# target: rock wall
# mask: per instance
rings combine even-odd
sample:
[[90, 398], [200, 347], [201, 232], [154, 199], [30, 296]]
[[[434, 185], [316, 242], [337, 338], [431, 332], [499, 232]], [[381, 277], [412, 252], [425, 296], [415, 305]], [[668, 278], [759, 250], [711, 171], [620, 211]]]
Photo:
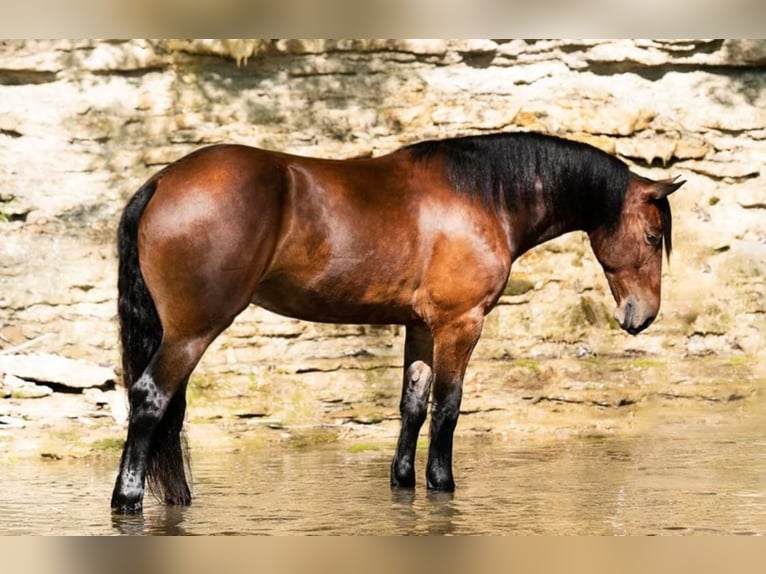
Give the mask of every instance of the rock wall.
[[[662, 311], [652, 328], [635, 339], [615, 329], [609, 318], [613, 305], [603, 276], [582, 234], [571, 234], [533, 250], [517, 262], [507, 294], [488, 320], [476, 359], [636, 354], [677, 356], [710, 354], [759, 355], [766, 344], [766, 172], [766, 42], [741, 40], [532, 41], [512, 40], [405, 40], [131, 41], [2, 41], [0, 49], [0, 352], [21, 347], [117, 365], [115, 228], [123, 203], [152, 172], [195, 148], [215, 142], [237, 142], [314, 156], [343, 157], [379, 155], [416, 140], [492, 131], [537, 130], [588, 141], [627, 160], [635, 171], [654, 178], [680, 174], [689, 181], [673, 198], [675, 252], [664, 273]], [[330, 326], [293, 321], [252, 307], [209, 349], [198, 375], [228, 373], [247, 377], [272, 368], [295, 372], [399, 364], [402, 341], [398, 327]]]

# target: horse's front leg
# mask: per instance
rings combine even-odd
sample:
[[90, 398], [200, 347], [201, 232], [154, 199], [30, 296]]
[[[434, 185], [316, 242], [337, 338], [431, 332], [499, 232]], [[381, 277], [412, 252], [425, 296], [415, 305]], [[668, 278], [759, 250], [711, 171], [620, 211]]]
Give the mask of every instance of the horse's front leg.
[[419, 432], [426, 418], [428, 399], [433, 378], [432, 364], [433, 360], [433, 339], [429, 330], [423, 326], [409, 326], [406, 330], [404, 361], [404, 374], [400, 405], [401, 427], [396, 451], [391, 468], [391, 485], [398, 487], [413, 487], [415, 483], [415, 473], [414, 464]]
[[457, 424], [462, 395], [462, 386], [464, 374], [474, 348], [480, 336], [483, 322], [483, 312], [475, 311], [440, 327], [434, 333], [434, 374], [429, 451], [426, 475], [428, 488], [433, 490], [452, 491], [455, 487], [452, 468], [453, 435]]

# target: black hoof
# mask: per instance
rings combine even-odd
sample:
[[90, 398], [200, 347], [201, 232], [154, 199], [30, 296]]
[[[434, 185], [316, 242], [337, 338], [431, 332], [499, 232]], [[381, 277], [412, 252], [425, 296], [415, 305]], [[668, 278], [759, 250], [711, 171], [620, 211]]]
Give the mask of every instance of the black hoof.
[[414, 488], [416, 483], [414, 467], [409, 464], [398, 464], [396, 460], [392, 463], [391, 470], [391, 488]]
[[455, 491], [455, 483], [451, 474], [444, 473], [430, 472], [427, 476], [427, 488], [432, 491], [451, 492]]
[[455, 488], [455, 484], [454, 481], [443, 483], [439, 483], [435, 484], [429, 481], [427, 485], [428, 490], [436, 492], [454, 492]]
[[133, 503], [118, 503], [112, 502], [112, 513], [120, 515], [132, 515], [141, 514], [143, 510], [141, 501]]
[[135, 492], [128, 494], [121, 492], [119, 488], [114, 489], [111, 499], [111, 504], [112, 512], [116, 514], [138, 514], [142, 512], [143, 498], [143, 491], [139, 495]]
[[405, 476], [399, 477], [392, 475], [391, 478], [391, 488], [414, 488], [416, 485], [416, 481], [414, 476]]

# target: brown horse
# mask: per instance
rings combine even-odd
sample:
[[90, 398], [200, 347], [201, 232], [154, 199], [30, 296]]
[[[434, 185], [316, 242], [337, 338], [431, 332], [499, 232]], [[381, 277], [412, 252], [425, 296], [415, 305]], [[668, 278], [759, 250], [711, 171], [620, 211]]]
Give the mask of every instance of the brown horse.
[[660, 306], [662, 244], [670, 255], [671, 215], [667, 197], [684, 182], [652, 181], [634, 174], [621, 161], [589, 145], [537, 134], [519, 132], [417, 143], [376, 159], [332, 160], [306, 158], [237, 145], [219, 145], [201, 149], [168, 166], [148, 180], [126, 205], [119, 227], [119, 305], [124, 379], [131, 408], [127, 438], [112, 498], [116, 512], [140, 512], [146, 480], [167, 504], [190, 504], [180, 437], [188, 378], [208, 346], [251, 302], [282, 315], [313, 321], [339, 323], [398, 324], [406, 326], [400, 434], [391, 469], [392, 486], [413, 487], [416, 444], [431, 394], [431, 427], [426, 477], [428, 489], [453, 490], [452, 447], [461, 398], [463, 376], [487, 314], [499, 300], [515, 258], [538, 244], [575, 229], [587, 232], [618, 307], [614, 316], [623, 329], [634, 335], [652, 323]]

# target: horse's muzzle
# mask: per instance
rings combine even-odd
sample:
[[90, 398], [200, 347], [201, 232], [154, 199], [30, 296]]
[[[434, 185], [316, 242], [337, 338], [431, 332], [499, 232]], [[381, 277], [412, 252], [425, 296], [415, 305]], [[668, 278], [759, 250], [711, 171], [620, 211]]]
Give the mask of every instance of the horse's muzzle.
[[615, 311], [614, 317], [622, 329], [632, 335], [636, 335], [648, 327], [655, 319], [656, 313], [647, 312], [637, 301], [634, 296], [628, 296]]

